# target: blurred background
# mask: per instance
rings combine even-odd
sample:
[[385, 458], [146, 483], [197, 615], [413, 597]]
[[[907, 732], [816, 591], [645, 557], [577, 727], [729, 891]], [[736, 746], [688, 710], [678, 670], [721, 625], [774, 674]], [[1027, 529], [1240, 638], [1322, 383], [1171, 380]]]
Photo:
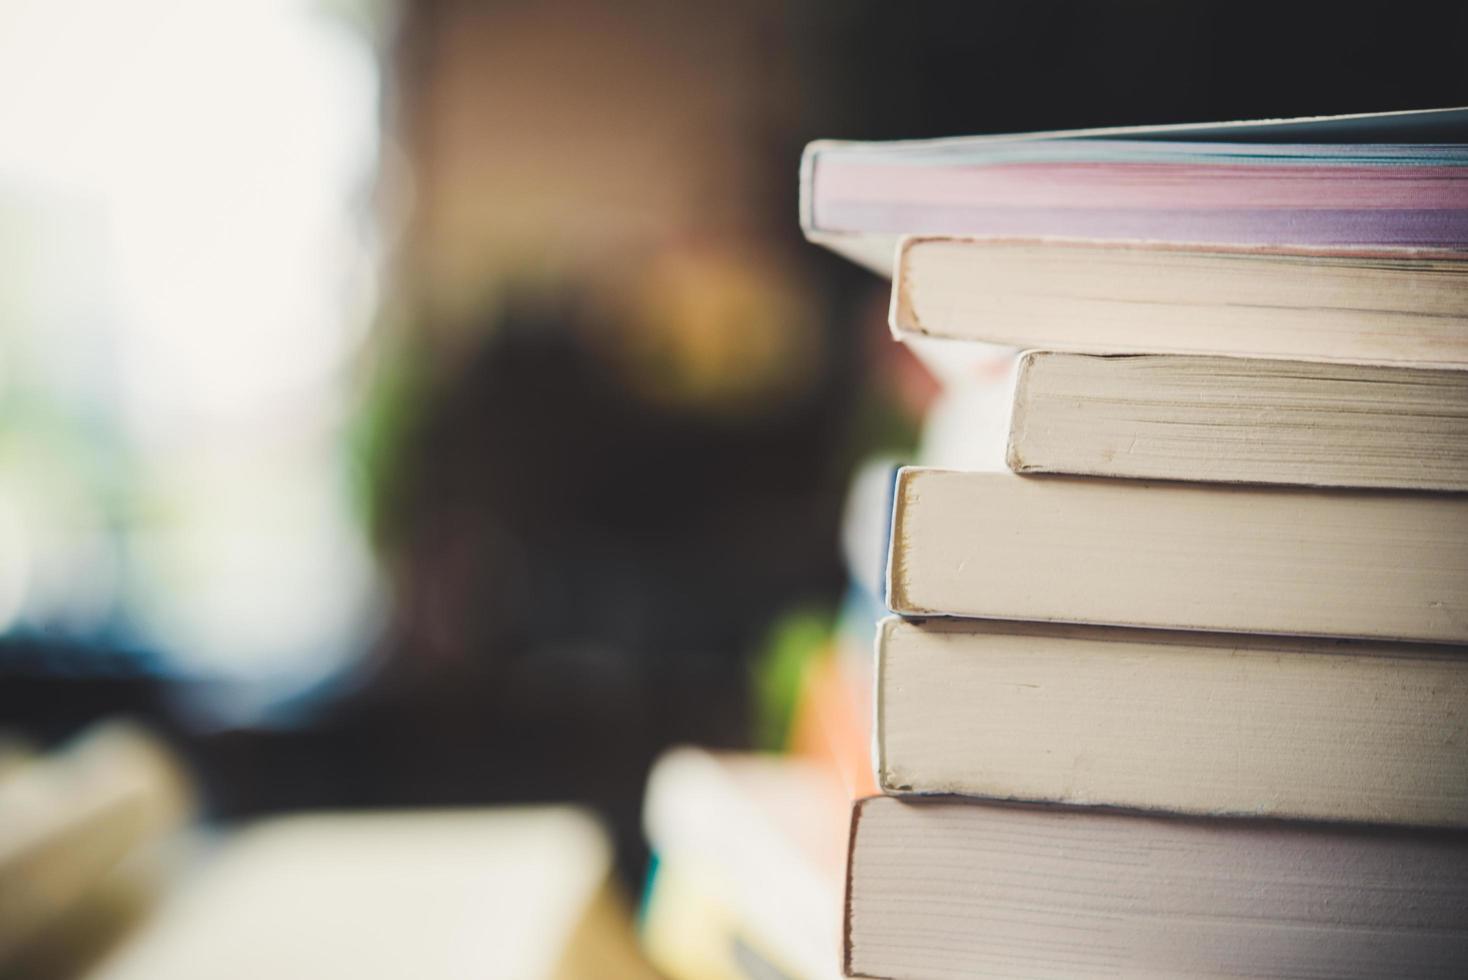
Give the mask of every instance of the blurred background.
[[611, 822], [620, 872], [634, 882], [646, 864], [637, 811], [649, 762], [671, 743], [748, 747], [780, 741], [782, 677], [828, 638], [846, 583], [838, 546], [843, 495], [859, 460], [909, 452], [934, 382], [885, 334], [886, 284], [801, 241], [795, 212], [800, 147], [815, 137], [874, 139], [1417, 108], [1468, 103], [1468, 9], [1204, 2], [984, 3], [359, 0], [0, 0], [0, 728], [43, 748], [116, 714], [145, 720], [186, 759], [210, 819], [304, 810], [573, 800]]

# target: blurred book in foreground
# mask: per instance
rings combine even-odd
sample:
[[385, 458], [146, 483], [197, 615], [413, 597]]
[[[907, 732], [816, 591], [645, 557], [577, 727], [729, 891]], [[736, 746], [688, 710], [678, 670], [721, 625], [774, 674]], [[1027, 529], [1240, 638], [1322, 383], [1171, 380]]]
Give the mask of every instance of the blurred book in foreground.
[[31, 754], [12, 744], [0, 752], [0, 974], [31, 977], [65, 976], [82, 967], [141, 916], [164, 885], [171, 862], [170, 843], [190, 816], [192, 794], [187, 777], [167, 747], [144, 730], [126, 722], [99, 724], [50, 754]]
[[848, 802], [834, 775], [809, 762], [774, 756], [715, 754], [688, 747], [667, 753], [656, 765], [650, 778], [644, 810], [647, 835], [658, 858], [645, 901], [642, 926], [643, 942], [653, 963], [677, 980], [825, 980], [839, 976], [840, 892]]
[[494, 977], [509, 980], [577, 980], [584, 977], [649, 980], [654, 976], [638, 957], [628, 917], [611, 883], [611, 846], [600, 824], [579, 809], [546, 807], [521, 809], [303, 815], [268, 819], [227, 837], [150, 923], [93, 975], [98, 980], [172, 980], [178, 978]]

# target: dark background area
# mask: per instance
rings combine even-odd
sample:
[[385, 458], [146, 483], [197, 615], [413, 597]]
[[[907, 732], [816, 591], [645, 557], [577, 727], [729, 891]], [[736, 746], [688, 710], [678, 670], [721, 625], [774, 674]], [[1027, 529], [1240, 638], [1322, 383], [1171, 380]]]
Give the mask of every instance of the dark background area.
[[[908, 367], [883, 339], [883, 283], [799, 240], [795, 178], [800, 149], [811, 138], [879, 139], [1420, 108], [1468, 104], [1468, 6], [1123, 2], [696, 4], [488, 3], [405, 2], [386, 38], [385, 126], [396, 135], [416, 188], [381, 326], [393, 362], [375, 382], [399, 410], [372, 448], [372, 534], [389, 586], [388, 630], [361, 675], [285, 725], [219, 729], [190, 722], [188, 684], [145, 671], [115, 652], [32, 639], [6, 642], [0, 661], [0, 724], [51, 744], [103, 715], [134, 713], [163, 728], [197, 769], [210, 815], [222, 820], [288, 809], [574, 800], [595, 804], [613, 820], [624, 872], [635, 879], [645, 860], [637, 817], [647, 766], [662, 748], [682, 741], [736, 747], [752, 740], [751, 670], [781, 616], [801, 607], [834, 612], [845, 583], [835, 538], [850, 468], [870, 452], [907, 446], [917, 412], [895, 378]], [[805, 333], [776, 331], [751, 355], [741, 332], [793, 310]], [[546, 131], [576, 134], [583, 95], [596, 116], [584, 147], [535, 143]], [[671, 295], [690, 283], [717, 298], [665, 309], [643, 295]], [[693, 340], [647, 327], [707, 316], [711, 326]], [[634, 145], [644, 131], [664, 133], [669, 151], [639, 155]], [[528, 200], [519, 224], [496, 219]], [[527, 243], [522, 227], [556, 232]]]

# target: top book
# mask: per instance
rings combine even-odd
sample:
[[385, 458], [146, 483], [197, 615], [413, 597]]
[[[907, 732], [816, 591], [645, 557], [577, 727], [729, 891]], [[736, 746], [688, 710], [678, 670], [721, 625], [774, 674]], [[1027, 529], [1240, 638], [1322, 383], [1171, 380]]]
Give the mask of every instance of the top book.
[[1269, 121], [1109, 129], [887, 142], [816, 141], [806, 148], [801, 167], [801, 221], [807, 237], [890, 277], [897, 238], [908, 234], [1046, 236], [1224, 245], [1406, 247], [1468, 251], [1468, 107], [1393, 113]]

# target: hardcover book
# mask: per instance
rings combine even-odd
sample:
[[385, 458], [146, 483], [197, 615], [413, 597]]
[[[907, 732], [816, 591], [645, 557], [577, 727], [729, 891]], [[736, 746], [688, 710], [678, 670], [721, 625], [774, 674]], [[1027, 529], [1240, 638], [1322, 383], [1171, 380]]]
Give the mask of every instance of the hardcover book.
[[1462, 249], [1468, 240], [1468, 108], [1236, 123], [1089, 130], [872, 143], [823, 140], [807, 146], [801, 165], [801, 221], [807, 237], [881, 273], [891, 275], [895, 241], [905, 234], [1058, 236], [1245, 245], [1383, 245]]

